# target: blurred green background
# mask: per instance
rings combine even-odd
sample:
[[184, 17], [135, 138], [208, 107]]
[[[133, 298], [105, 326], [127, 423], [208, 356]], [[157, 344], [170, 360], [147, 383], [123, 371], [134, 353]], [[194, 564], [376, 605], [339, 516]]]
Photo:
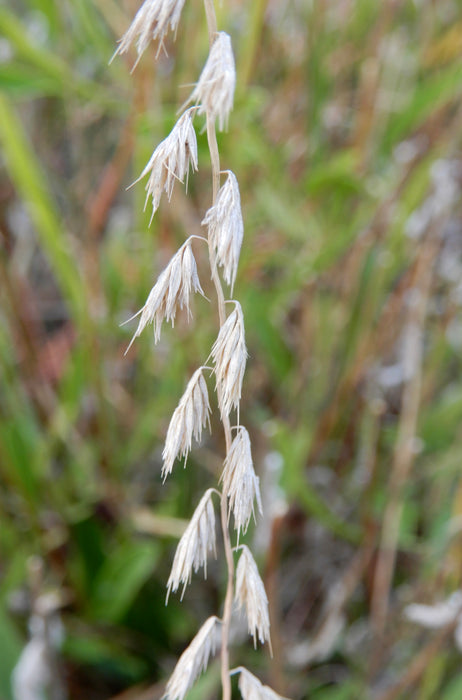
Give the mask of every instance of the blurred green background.
[[[433, 632], [406, 621], [403, 610], [411, 602], [434, 604], [459, 588], [462, 574], [462, 382], [462, 254], [461, 185], [462, 5], [459, 0], [252, 0], [225, 0], [217, 7], [219, 27], [231, 33], [237, 64], [237, 94], [228, 132], [218, 136], [222, 165], [235, 171], [241, 188], [245, 235], [235, 293], [244, 308], [249, 356], [240, 417], [251, 433], [255, 465], [262, 481], [265, 517], [246, 537], [259, 561], [270, 600], [274, 657], [253, 649], [237, 628], [232, 664], [243, 663], [282, 695], [319, 700], [414, 698], [456, 700], [462, 697], [462, 674], [451, 623]], [[157, 62], [153, 45], [131, 75], [134, 56], [107, 64], [139, 5], [131, 0], [8, 0], [0, 6], [0, 699], [11, 700], [10, 675], [28, 638], [27, 619], [44, 608], [47, 625], [62, 621], [62, 642], [55, 658], [56, 683], [50, 698], [158, 699], [179, 654], [208, 615], [219, 614], [225, 581], [222, 555], [211, 564], [207, 582], [199, 572], [181, 601], [173, 595], [165, 608], [165, 587], [176, 543], [205, 488], [216, 485], [223, 454], [223, 439], [215, 403], [211, 433], [163, 486], [160, 479], [161, 452], [170, 417], [192, 372], [206, 359], [219, 327], [204, 249], [193, 244], [202, 284], [212, 303], [197, 297], [191, 324], [181, 313], [175, 328], [165, 327], [158, 347], [147, 330], [124, 358], [134, 325], [119, 326], [143, 304], [159, 272], [188, 235], [197, 233], [211, 199], [211, 173], [206, 138], [198, 118], [199, 172], [190, 177], [188, 192], [177, 184], [170, 205], [165, 198], [150, 227], [142, 183], [127, 191], [157, 145], [167, 135], [207, 56], [207, 33], [201, 1], [187, 0], [175, 43], [170, 35]], [[218, 697], [219, 669], [214, 662], [189, 695], [199, 699]]]

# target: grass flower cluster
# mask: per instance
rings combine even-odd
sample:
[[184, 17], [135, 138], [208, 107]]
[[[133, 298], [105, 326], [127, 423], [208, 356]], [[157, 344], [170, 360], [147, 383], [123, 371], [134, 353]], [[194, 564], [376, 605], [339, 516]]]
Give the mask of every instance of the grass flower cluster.
[[[196, 104], [181, 115], [170, 134], [159, 144], [137, 181], [149, 174], [146, 203], [152, 198], [152, 216], [156, 212], [164, 191], [170, 201], [175, 181], [186, 182], [189, 172], [198, 169], [197, 142], [193, 122], [195, 116], [205, 115], [212, 166], [213, 200], [201, 223], [208, 231], [207, 239], [212, 279], [215, 286], [220, 324], [218, 335], [211, 349], [212, 368], [203, 366], [195, 371], [171, 418], [163, 452], [162, 476], [164, 480], [172, 474], [175, 460], [188, 457], [193, 439], [198, 441], [209, 420], [211, 410], [204, 370], [215, 375], [217, 401], [225, 435], [226, 451], [220, 483], [222, 491], [212, 488], [206, 490], [178, 544], [167, 586], [167, 597], [182, 587], [181, 598], [194, 572], [203, 567], [206, 576], [208, 554], [216, 554], [216, 523], [213, 497], [216, 493], [220, 500], [220, 515], [227, 569], [227, 589], [221, 618], [213, 616], [206, 621], [180, 658], [166, 687], [166, 700], [182, 700], [219, 645], [221, 649], [221, 679], [224, 700], [231, 699], [231, 676], [238, 672], [241, 677], [239, 687], [244, 700], [262, 700], [279, 697], [275, 692], [262, 685], [250, 672], [240, 667], [231, 671], [229, 661], [229, 633], [234, 600], [245, 613], [249, 632], [254, 642], [271, 643], [268, 601], [256, 563], [248, 546], [238, 544], [240, 534], [245, 533], [256, 510], [262, 514], [259, 480], [254, 471], [249, 434], [245, 427], [239, 424], [239, 408], [247, 356], [243, 313], [240, 303], [234, 299], [226, 299], [218, 269], [222, 268], [224, 280], [233, 294], [244, 230], [238, 182], [233, 171], [221, 171], [215, 130], [226, 128], [233, 104], [236, 75], [231, 39], [226, 33], [217, 31], [214, 6], [212, 0], [206, 0], [205, 7], [210, 43], [209, 56], [188, 101]], [[163, 320], [174, 322], [177, 310], [185, 309], [189, 316], [190, 294], [196, 292], [203, 294], [189, 237], [161, 274], [140, 311], [138, 325], [129, 347], [149, 324], [153, 324], [155, 342], [159, 341]], [[134, 43], [140, 58], [151, 37], [159, 42], [159, 50], [168, 27], [177, 28], [183, 3], [161, 0], [146, 0], [138, 12], [133, 23], [121, 40], [116, 53], [126, 53]], [[238, 545], [233, 550], [229, 528], [232, 513]], [[237, 551], [240, 558], [235, 572], [234, 556]], [[219, 187], [221, 175], [227, 176], [224, 184]], [[231, 425], [231, 416], [236, 416], [236, 425]]]

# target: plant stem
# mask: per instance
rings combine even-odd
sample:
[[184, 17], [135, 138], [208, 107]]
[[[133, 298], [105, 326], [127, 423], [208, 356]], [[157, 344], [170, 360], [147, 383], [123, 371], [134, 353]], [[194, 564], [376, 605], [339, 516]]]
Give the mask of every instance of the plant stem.
[[[227, 583], [222, 620], [221, 655], [221, 668], [222, 694], [223, 700], [231, 700], [231, 688], [229, 658], [229, 635], [234, 593], [234, 562], [228, 526], [228, 506], [226, 494], [222, 493], [220, 502], [221, 520], [224, 548], [227, 565]], [[207, 112], [207, 136], [211, 160], [212, 176], [212, 204], [215, 205], [220, 183], [220, 163], [214, 118]], [[213, 249], [209, 239], [209, 257], [213, 282], [216, 289], [220, 327], [224, 324], [226, 317], [224, 294], [217, 268]], [[217, 31], [216, 17], [213, 0], [204, 0], [208, 29], [210, 49], [214, 41]], [[229, 416], [225, 415], [222, 419], [226, 445], [226, 452], [228, 455], [232, 440]]]

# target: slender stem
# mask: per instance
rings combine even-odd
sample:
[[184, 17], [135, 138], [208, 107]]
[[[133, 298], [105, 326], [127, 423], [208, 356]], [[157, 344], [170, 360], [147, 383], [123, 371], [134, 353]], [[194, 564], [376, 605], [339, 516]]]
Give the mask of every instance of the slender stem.
[[213, 0], [204, 0], [205, 11], [206, 13], [207, 22], [209, 37], [209, 44], [211, 48], [217, 32], [217, 23], [215, 9]]
[[[225, 555], [227, 564], [227, 583], [222, 620], [221, 657], [221, 675], [223, 700], [231, 700], [231, 687], [229, 657], [229, 635], [232, 611], [232, 606], [234, 594], [234, 562], [228, 526], [228, 505], [226, 493], [222, 493], [220, 504], [222, 529]], [[215, 204], [220, 184], [220, 161], [215, 126], [215, 120], [207, 112], [207, 135], [212, 167], [212, 203]], [[209, 257], [213, 282], [216, 289], [220, 327], [224, 324], [226, 319], [225, 302], [225, 297], [218, 272], [213, 249], [209, 239]], [[214, 42], [217, 31], [216, 17], [213, 0], [204, 0], [208, 28], [210, 48]], [[228, 416], [222, 416], [226, 447], [226, 452], [228, 455], [232, 440], [230, 421]]]

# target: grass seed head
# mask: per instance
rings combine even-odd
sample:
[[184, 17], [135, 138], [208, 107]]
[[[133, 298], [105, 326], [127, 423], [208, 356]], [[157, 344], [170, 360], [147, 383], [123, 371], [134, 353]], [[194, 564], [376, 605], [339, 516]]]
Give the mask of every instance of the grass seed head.
[[236, 177], [231, 171], [227, 171], [227, 179], [224, 185], [219, 190], [215, 204], [207, 212], [202, 224], [208, 226], [208, 235], [216, 256], [216, 262], [224, 268], [224, 278], [231, 288], [232, 293], [236, 276], [243, 237], [244, 227], [240, 201], [239, 187]]
[[211, 116], [213, 120], [218, 120], [218, 125], [220, 132], [227, 127], [228, 119], [233, 106], [236, 77], [235, 65], [230, 36], [224, 32], [218, 32], [215, 40], [210, 50], [209, 55], [198, 81], [190, 97], [189, 101], [199, 105], [198, 110], [200, 114], [207, 113]]

